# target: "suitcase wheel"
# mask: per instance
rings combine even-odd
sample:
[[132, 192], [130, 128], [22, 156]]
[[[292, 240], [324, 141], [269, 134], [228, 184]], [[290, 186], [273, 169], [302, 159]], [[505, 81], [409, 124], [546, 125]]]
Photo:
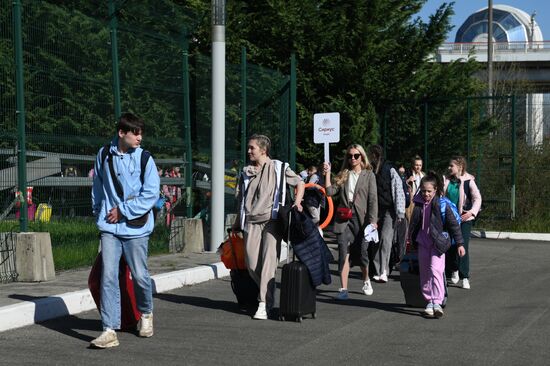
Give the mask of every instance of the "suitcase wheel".
[[280, 321], [285, 321], [285, 317], [282, 315], [280, 315], [279, 318]]
[[314, 311], [312, 314], [312, 319], [316, 319], [316, 314]]
[[301, 317], [303, 316], [300, 316], [296, 317], [296, 322], [297, 322], [301, 323], [303, 318]]

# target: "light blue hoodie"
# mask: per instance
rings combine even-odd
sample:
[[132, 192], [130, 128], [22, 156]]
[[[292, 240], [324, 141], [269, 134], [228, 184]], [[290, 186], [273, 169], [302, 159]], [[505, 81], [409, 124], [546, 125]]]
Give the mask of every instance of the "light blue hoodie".
[[[117, 195], [109, 169], [108, 156], [103, 163], [101, 158], [103, 147], [98, 152], [94, 168], [94, 176], [92, 190], [92, 206], [98, 228], [102, 232], [107, 232], [125, 238], [134, 238], [148, 236], [153, 231], [154, 223], [153, 212], [149, 213], [148, 222], [142, 227], [137, 228], [126, 225], [127, 220], [135, 219], [150, 211], [158, 200], [160, 189], [160, 179], [152, 156], [147, 162], [143, 186], [140, 181], [142, 148], [130, 149], [125, 154], [118, 152], [118, 137], [111, 142], [110, 151], [113, 157], [114, 168], [124, 192], [124, 202]], [[108, 213], [112, 208], [118, 206], [123, 217], [117, 224], [108, 223], [106, 219]]]

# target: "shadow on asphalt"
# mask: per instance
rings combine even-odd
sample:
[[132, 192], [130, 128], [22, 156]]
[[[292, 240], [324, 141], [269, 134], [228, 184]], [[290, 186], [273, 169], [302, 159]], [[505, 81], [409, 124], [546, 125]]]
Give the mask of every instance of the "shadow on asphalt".
[[164, 301], [172, 302], [178, 304], [185, 304], [194, 306], [198, 307], [225, 311], [238, 314], [247, 314], [239, 309], [237, 303], [233, 301], [217, 300], [213, 300], [209, 298], [192, 296], [185, 296], [168, 293], [156, 293], [154, 297]]
[[375, 309], [402, 314], [423, 317], [421, 309], [412, 308], [402, 303], [386, 303], [363, 299], [355, 299], [351, 298], [343, 301], [333, 299], [336, 295], [337, 291], [332, 291], [318, 290], [317, 295], [317, 301], [323, 303], [335, 304], [340, 305], [361, 307]]
[[[80, 333], [76, 330], [93, 330], [100, 331], [102, 327], [101, 321], [96, 319], [82, 319], [73, 315], [69, 315], [69, 312], [63, 300], [58, 297], [39, 297], [27, 295], [12, 294], [8, 296], [11, 298], [35, 303], [35, 307], [34, 322], [39, 325], [77, 339], [89, 342], [94, 338]], [[56, 313], [60, 318], [43, 321], [44, 318], [50, 315], [51, 309], [60, 309]], [[54, 306], [51, 304], [57, 304]]]

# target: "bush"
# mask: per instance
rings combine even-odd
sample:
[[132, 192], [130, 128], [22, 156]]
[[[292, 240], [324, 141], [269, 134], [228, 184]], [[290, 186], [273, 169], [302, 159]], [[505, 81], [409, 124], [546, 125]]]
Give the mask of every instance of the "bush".
[[[29, 222], [28, 230], [31, 232], [49, 232], [51, 237], [53, 258], [56, 270], [67, 270], [85, 266], [91, 266], [97, 256], [99, 243], [99, 233], [93, 219], [69, 219], [61, 221], [51, 221], [47, 223], [37, 222]], [[164, 226], [160, 225], [155, 230], [151, 236], [149, 243], [149, 255], [168, 253], [169, 229]], [[5, 221], [0, 223], [0, 231], [19, 231], [18, 221]]]

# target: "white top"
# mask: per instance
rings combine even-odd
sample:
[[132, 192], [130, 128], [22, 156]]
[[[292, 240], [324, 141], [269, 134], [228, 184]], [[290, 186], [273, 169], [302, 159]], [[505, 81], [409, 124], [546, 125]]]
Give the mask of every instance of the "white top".
[[353, 201], [354, 195], [355, 190], [360, 173], [361, 172], [357, 173], [353, 171], [349, 171], [348, 180], [347, 179], [348, 191], [348, 199], [350, 202]]

